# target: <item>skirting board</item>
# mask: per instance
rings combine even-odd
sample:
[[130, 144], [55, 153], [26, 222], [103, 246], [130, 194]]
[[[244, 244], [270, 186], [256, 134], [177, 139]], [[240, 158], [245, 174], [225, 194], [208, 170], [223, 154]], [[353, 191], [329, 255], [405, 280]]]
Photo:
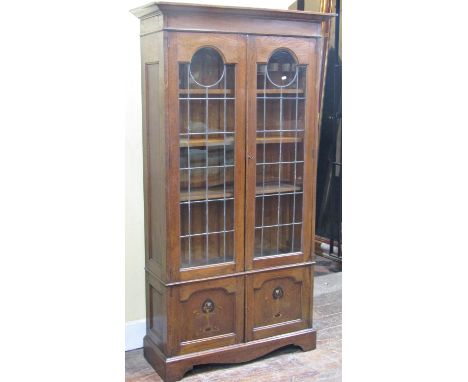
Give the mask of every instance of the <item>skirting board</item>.
[[140, 320], [128, 321], [125, 325], [125, 351], [137, 349], [143, 347], [143, 339], [146, 334], [146, 319], [142, 319]]

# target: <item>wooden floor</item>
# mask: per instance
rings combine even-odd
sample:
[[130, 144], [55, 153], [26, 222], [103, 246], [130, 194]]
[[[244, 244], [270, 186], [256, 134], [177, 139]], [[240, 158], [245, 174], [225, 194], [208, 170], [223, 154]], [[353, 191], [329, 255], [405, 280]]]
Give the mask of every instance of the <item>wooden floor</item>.
[[[317, 349], [309, 352], [303, 352], [298, 348], [291, 346], [280, 349], [254, 361], [236, 365], [210, 365], [198, 366], [186, 374], [182, 382], [222, 382], [226, 381], [245, 382], [341, 382], [341, 341], [342, 337], [341, 314], [341, 272], [316, 277], [314, 291], [315, 300], [314, 315], [314, 326], [317, 330]], [[126, 352], [126, 382], [161, 382], [160, 378], [143, 357], [141, 349]]]

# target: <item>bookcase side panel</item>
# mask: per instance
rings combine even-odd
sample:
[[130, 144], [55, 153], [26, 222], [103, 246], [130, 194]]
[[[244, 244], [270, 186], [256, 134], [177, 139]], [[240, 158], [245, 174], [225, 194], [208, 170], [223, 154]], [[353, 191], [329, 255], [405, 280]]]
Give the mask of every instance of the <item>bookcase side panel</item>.
[[166, 281], [166, 258], [167, 246], [166, 239], [167, 215], [166, 200], [166, 165], [167, 161], [165, 123], [165, 91], [164, 80], [165, 76], [163, 31], [141, 36], [142, 68], [143, 131], [144, 195], [145, 217], [145, 263], [148, 270], [161, 280]]

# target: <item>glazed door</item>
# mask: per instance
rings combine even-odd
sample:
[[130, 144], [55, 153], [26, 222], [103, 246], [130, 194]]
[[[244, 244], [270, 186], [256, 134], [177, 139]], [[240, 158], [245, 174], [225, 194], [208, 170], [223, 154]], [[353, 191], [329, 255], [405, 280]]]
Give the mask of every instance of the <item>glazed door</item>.
[[311, 261], [312, 238], [314, 214], [313, 209], [315, 166], [313, 155], [317, 139], [316, 78], [317, 63], [314, 39], [278, 37], [257, 36], [249, 37], [247, 65], [247, 141], [246, 202], [246, 254], [245, 261], [246, 269], [255, 269]]
[[173, 116], [173, 124], [170, 128], [175, 148], [171, 148], [171, 176], [178, 177], [178, 187], [173, 206], [179, 218], [176, 235], [176, 251], [172, 251], [173, 271], [181, 281], [238, 272], [244, 270], [244, 216], [245, 172], [245, 40], [243, 36], [188, 33], [171, 33], [169, 52], [176, 55], [174, 68], [169, 64], [169, 71], [176, 71], [177, 82], [169, 82], [170, 87], [178, 84]]

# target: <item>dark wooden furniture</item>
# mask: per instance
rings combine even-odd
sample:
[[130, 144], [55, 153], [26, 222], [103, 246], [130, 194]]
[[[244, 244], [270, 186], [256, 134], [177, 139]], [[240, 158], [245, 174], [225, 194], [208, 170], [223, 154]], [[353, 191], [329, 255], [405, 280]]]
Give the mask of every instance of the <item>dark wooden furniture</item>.
[[165, 381], [175, 381], [196, 364], [245, 362], [288, 344], [295, 344], [306, 350], [315, 349], [316, 333], [312, 325], [313, 248], [315, 205], [315, 187], [321, 76], [323, 71], [323, 51], [328, 21], [334, 15], [304, 12], [157, 3], [153, 3], [131, 11], [141, 19], [146, 267], [147, 331], [144, 343], [145, 357]]

